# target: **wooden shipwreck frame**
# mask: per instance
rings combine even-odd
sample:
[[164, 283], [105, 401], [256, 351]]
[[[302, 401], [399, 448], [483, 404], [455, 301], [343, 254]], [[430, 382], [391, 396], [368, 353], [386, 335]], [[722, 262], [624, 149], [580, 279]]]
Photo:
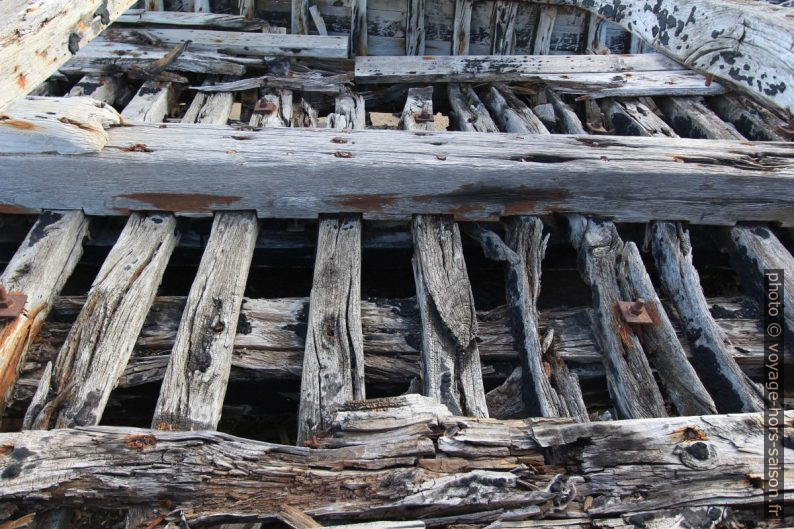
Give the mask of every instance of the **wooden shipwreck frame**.
[[794, 7], [746, 0], [84, 0], [4, 0], [0, 13], [0, 528], [340, 527], [363, 529], [695, 528], [794, 527], [794, 515], [768, 517], [769, 502], [790, 506], [794, 485], [785, 482], [773, 499], [765, 466], [766, 412], [781, 411], [782, 468], [793, 473], [791, 385], [772, 396], [764, 382], [770, 368], [761, 308], [765, 270], [784, 270], [782, 325], [787, 347], [776, 369], [784, 373], [794, 362]]

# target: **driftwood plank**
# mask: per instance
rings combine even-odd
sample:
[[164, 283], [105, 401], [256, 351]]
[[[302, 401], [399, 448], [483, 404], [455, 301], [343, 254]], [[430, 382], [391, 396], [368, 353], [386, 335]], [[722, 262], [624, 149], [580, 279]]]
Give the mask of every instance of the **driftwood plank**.
[[407, 95], [406, 102], [401, 115], [400, 126], [403, 130], [413, 131], [435, 131], [432, 96], [434, 91], [432, 86], [409, 88]]
[[455, 0], [454, 7], [454, 13], [451, 55], [468, 55], [469, 51], [469, 43], [471, 36], [471, 24], [473, 0]]
[[205, 13], [170, 11], [151, 11], [140, 9], [129, 9], [117, 19], [116, 24], [126, 24], [148, 26], [154, 25], [175, 26], [184, 26], [202, 28], [247, 31], [260, 31], [265, 24], [262, 20], [253, 20], [253, 2], [245, 0], [246, 10], [238, 15], [214, 13]]
[[487, 133], [499, 131], [487, 109], [473, 88], [471, 84], [467, 84], [449, 83], [447, 92], [451, 109], [450, 113], [458, 130], [462, 131]]
[[333, 216], [320, 219], [316, 259], [309, 308], [308, 325], [302, 375], [300, 406], [298, 417], [298, 446], [302, 445], [328, 426], [335, 409], [351, 399], [364, 399], [364, 365], [360, 302], [361, 244], [361, 219], [355, 216]]
[[4, 111], [11, 102], [28, 93], [53, 73], [75, 53], [121, 15], [136, 0], [91, 0], [77, 4], [68, 0], [50, 0], [39, 2], [34, 6], [23, 0], [10, 0], [0, 5], [0, 20], [4, 21], [0, 34], [0, 40], [3, 44], [0, 54], [0, 111]]
[[696, 70], [708, 73], [740, 90], [785, 109], [794, 110], [794, 89], [789, 84], [794, 75], [794, 21], [787, 8], [766, 3], [757, 4], [731, 0], [660, 0], [651, 6], [644, 0], [543, 0], [554, 5], [567, 5], [580, 7], [611, 21], [636, 34], [656, 49]]
[[508, 55], [513, 53], [515, 38], [515, 32], [516, 20], [518, 12], [518, 3], [507, 0], [496, 0], [493, 4], [493, 12], [491, 22], [491, 55]]
[[27, 297], [25, 309], [16, 319], [0, 321], [0, 414], [4, 411], [31, 345], [48, 315], [56, 298], [74, 269], [83, 251], [82, 242], [87, 232], [88, 222], [82, 212], [45, 212], [38, 219], [0, 276], [0, 284], [9, 292], [23, 292]]
[[706, 106], [702, 98], [684, 97], [667, 97], [659, 99], [659, 106], [666, 116], [672, 126], [680, 136], [693, 138], [716, 139], [728, 139], [745, 140], [744, 136], [738, 132], [733, 125], [722, 120]]
[[26, 417], [26, 426], [38, 429], [60, 428], [78, 425], [98, 424], [110, 393], [126, 365], [153, 300], [169, 257], [178, 239], [176, 232], [176, 220], [174, 215], [133, 213], [128, 221], [117, 242], [111, 250], [93, 283], [86, 302], [60, 351], [51, 376], [41, 380], [40, 385], [43, 391], [49, 390], [44, 405], [29, 408]]
[[[36, 211], [43, 209], [84, 209], [88, 214], [118, 215], [133, 210], [163, 210], [206, 214], [219, 210], [256, 210], [261, 218], [312, 218], [326, 211], [364, 213], [365, 218], [407, 219], [413, 214], [454, 214], [458, 219], [493, 220], [504, 215], [540, 215], [555, 211], [610, 216], [616, 221], [687, 220], [702, 224], [734, 224], [737, 220], [794, 223], [793, 152], [787, 143], [752, 143], [743, 141], [587, 136], [488, 134], [449, 132], [360, 131], [276, 129], [246, 132], [223, 126], [171, 124], [164, 128], [154, 124], [111, 128], [108, 145], [98, 154], [65, 157], [54, 155], [2, 155], [0, 166], [0, 206]], [[233, 167], [235, 179], [217, 179]], [[85, 180], [91, 174], [92, 186], [74, 185]], [[316, 186], [318, 173], [326, 185]], [[202, 154], [186, 158], [185, 152]]]
[[[67, 506], [121, 508], [169, 499], [175, 509], [170, 518], [199, 525], [233, 521], [271, 520], [280, 518], [285, 502], [320, 521], [376, 520], [411, 512], [412, 519], [430, 521], [440, 515], [451, 521], [467, 519], [464, 515], [498, 513], [512, 519], [562, 518], [582, 521], [614, 514], [633, 514], [658, 509], [695, 507], [713, 505], [748, 507], [765, 502], [764, 490], [743, 477], [760, 475], [763, 470], [762, 416], [758, 414], [729, 415], [566, 424], [557, 419], [503, 421], [457, 417], [422, 397], [414, 395], [351, 403], [335, 416], [334, 433], [317, 439], [315, 448], [293, 447], [247, 440], [216, 432], [162, 432], [130, 428], [96, 427], [0, 434], [0, 444], [10, 447], [2, 462], [4, 477], [0, 489], [4, 501], [36, 506]], [[784, 461], [791, 461], [792, 449], [786, 446]], [[794, 416], [793, 412], [785, 412], [786, 425]], [[551, 461], [545, 460], [544, 453], [556, 454]], [[580, 501], [589, 496], [587, 510]]]
[[425, 0], [408, 0], [407, 4], [405, 28], [405, 55], [425, 55]]
[[458, 225], [448, 217], [418, 215], [413, 220], [414, 255], [413, 264], [422, 329], [422, 345], [420, 357], [420, 368], [423, 394], [445, 405], [455, 413], [478, 417], [487, 417], [488, 413], [483, 384], [478, 345], [476, 340], [478, 329], [473, 297], [466, 269]]
[[635, 301], [623, 299], [617, 277], [617, 268], [624, 258], [625, 247], [617, 232], [616, 227], [610, 222], [588, 219], [578, 216], [570, 216], [569, 221], [571, 228], [571, 243], [579, 252], [583, 278], [592, 290], [594, 317], [594, 332], [603, 354], [609, 390], [619, 418], [645, 418], [666, 416], [664, 404], [638, 336], [622, 318], [617, 305], [619, 301]]
[[710, 392], [720, 411], [757, 411], [763, 409], [763, 401], [758, 388], [747, 378], [727, 351], [729, 347], [725, 335], [716, 324], [710, 312], [700, 285], [699, 275], [693, 264], [692, 249], [688, 233], [680, 223], [666, 222], [655, 222], [652, 226], [652, 251], [663, 289], [673, 302], [693, 349], [693, 363], [706, 387]]
[[351, 57], [364, 56], [368, 55], [368, 38], [367, 15], [367, 0], [352, 0], [351, 29], [350, 28], [348, 55]]
[[514, 94], [507, 84], [499, 83], [487, 85], [481, 92], [481, 98], [503, 132], [525, 133], [532, 134], [549, 134], [548, 130], [542, 122], [524, 102]]

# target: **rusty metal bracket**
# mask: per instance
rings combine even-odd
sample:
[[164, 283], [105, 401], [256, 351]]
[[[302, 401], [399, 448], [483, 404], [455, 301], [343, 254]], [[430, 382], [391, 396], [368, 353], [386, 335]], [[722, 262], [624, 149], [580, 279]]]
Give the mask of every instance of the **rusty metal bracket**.
[[631, 324], [653, 324], [653, 321], [646, 309], [644, 300], [640, 299], [636, 301], [618, 301], [618, 307], [622, 317], [625, 322]]
[[0, 285], [0, 318], [4, 319], [15, 318], [21, 314], [27, 301], [27, 295], [20, 292], [7, 292], [4, 286]]

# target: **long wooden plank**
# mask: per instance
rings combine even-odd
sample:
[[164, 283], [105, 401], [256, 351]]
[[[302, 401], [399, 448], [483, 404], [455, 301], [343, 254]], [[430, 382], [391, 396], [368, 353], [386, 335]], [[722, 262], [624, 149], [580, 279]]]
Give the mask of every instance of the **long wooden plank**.
[[421, 317], [422, 343], [420, 358], [422, 393], [445, 405], [454, 413], [477, 417], [487, 417], [488, 413], [483, 384], [478, 345], [476, 339], [478, 329], [473, 296], [466, 269], [458, 224], [447, 217], [418, 215], [414, 218], [412, 226], [415, 252], [413, 264], [418, 303]]
[[0, 320], [0, 414], [4, 411], [31, 345], [48, 315], [56, 298], [74, 269], [83, 251], [82, 241], [87, 232], [88, 223], [81, 211], [67, 212], [45, 212], [38, 219], [0, 276], [0, 283], [8, 292], [23, 292], [27, 297], [25, 309], [16, 319]]
[[298, 445], [301, 446], [316, 434], [329, 426], [334, 411], [349, 400], [365, 398], [364, 365], [360, 302], [361, 294], [361, 220], [355, 216], [331, 216], [320, 219], [316, 259], [309, 308], [308, 325], [302, 375], [300, 405], [298, 416]]
[[425, 55], [425, 0], [408, 0], [406, 14], [405, 33], [406, 31], [405, 46], [405, 55]]
[[455, 0], [453, 26], [451, 55], [468, 55], [469, 49], [469, 43], [471, 36], [471, 20], [472, 16], [473, 0]]
[[[205, 13], [170, 11], [152, 11], [140, 9], [129, 9], [117, 19], [116, 24], [125, 24], [149, 26], [153, 25], [197, 27], [228, 30], [253, 31], [261, 30], [265, 23], [260, 20], [254, 20], [251, 10], [253, 2], [248, 1], [245, 6], [246, 10], [239, 15], [212, 13]], [[249, 12], [252, 16], [246, 16]]]
[[[118, 509], [168, 498], [173, 507], [173, 519], [200, 525], [230, 521], [272, 520], [279, 517], [285, 502], [321, 521], [383, 519], [411, 511], [411, 518], [429, 521], [442, 514], [451, 522], [466, 520], [465, 514], [511, 513], [519, 518], [589, 519], [616, 513], [633, 514], [658, 509], [720, 505], [753, 507], [766, 501], [764, 490], [745, 477], [763, 474], [762, 414], [725, 415], [561, 425], [560, 420], [488, 421], [453, 416], [445, 409], [417, 395], [352, 403], [336, 415], [333, 435], [319, 438], [314, 449], [257, 442], [213, 432], [160, 432], [142, 429], [105, 427], [0, 434], [0, 443], [12, 454], [3, 461], [4, 478], [0, 484], [4, 501], [36, 506], [74, 506]], [[783, 447], [784, 470], [791, 471], [792, 448]], [[781, 419], [787, 436], [794, 413], [788, 410]], [[546, 453], [559, 454], [558, 461], [545, 461]]]
[[794, 88], [790, 85], [794, 74], [794, 19], [787, 8], [766, 3], [750, 3], [739, 0], [659, 0], [652, 5], [645, 0], [542, 0], [547, 3], [580, 7], [617, 24], [640, 37], [654, 48], [698, 71], [710, 74], [724, 82], [765, 101], [794, 112]]
[[148, 311], [152, 303], [170, 255], [178, 239], [175, 216], [168, 214], [147, 214], [133, 213], [117, 241], [111, 250], [92, 285], [87, 301], [59, 353], [51, 376], [41, 380], [39, 389], [47, 396], [42, 405], [29, 408], [26, 417], [26, 426], [38, 429], [57, 428], [97, 424], [116, 381], [124, 370]]
[[519, 5], [515, 2], [507, 0], [496, 0], [493, 4], [493, 12], [491, 22], [491, 54], [496, 55], [508, 55], [512, 53], [514, 46], [516, 21]]
[[28, 93], [53, 73], [84, 45], [99, 34], [133, 4], [136, 0], [90, 0], [76, 4], [68, 0], [47, 0], [38, 2], [34, 5], [25, 0], [7, 0], [0, 7], [0, 18], [3, 22], [0, 32], [0, 40], [3, 44], [0, 50], [0, 112], [14, 100]]
[[[110, 129], [108, 145], [101, 153], [66, 157], [55, 155], [0, 155], [0, 208], [31, 211], [46, 209], [83, 209], [90, 214], [119, 215], [131, 210], [163, 210], [207, 214], [212, 210], [256, 210], [260, 217], [312, 218], [326, 211], [364, 213], [365, 218], [409, 218], [413, 214], [454, 214], [458, 219], [485, 220], [505, 215], [534, 214], [563, 211], [610, 216], [617, 221], [686, 220], [702, 224], [734, 224], [736, 220], [794, 223], [794, 156], [789, 144], [690, 139], [491, 134], [448, 132], [361, 131], [269, 129], [256, 132], [216, 126], [173, 124], [164, 127], [143, 124]], [[235, 179], [217, 179], [232, 167]], [[326, 185], [316, 186], [318, 174]], [[92, 186], [83, 185], [89, 174]]]

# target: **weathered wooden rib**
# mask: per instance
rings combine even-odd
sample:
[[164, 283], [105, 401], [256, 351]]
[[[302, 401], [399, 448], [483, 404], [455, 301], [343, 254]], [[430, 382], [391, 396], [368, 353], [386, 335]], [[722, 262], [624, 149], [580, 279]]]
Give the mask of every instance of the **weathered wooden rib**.
[[[323, 36], [303, 34], [285, 34], [219, 31], [200, 29], [167, 29], [154, 27], [146, 29], [147, 33], [164, 45], [172, 47], [190, 40], [190, 50], [197, 51], [235, 54], [245, 56], [278, 56], [324, 58], [343, 58], [347, 56], [347, 39], [340, 36]], [[113, 41], [137, 42], [138, 38], [133, 29], [121, 28], [114, 28], [102, 36], [107, 39]]]
[[537, 55], [548, 55], [553, 31], [557, 15], [557, 6], [542, 6], [540, 9], [537, 25], [535, 29], [535, 35], [533, 45], [533, 53]]
[[312, 19], [317, 29], [319, 35], [328, 35], [327, 28], [318, 7], [315, 5], [309, 6], [309, 12]]
[[178, 239], [176, 231], [176, 219], [170, 214], [146, 214], [133, 213], [95, 279], [85, 304], [57, 357], [51, 377], [40, 380], [40, 390], [47, 396], [41, 406], [32, 406], [26, 415], [26, 427], [40, 429], [98, 424], [110, 393], [126, 365], [153, 300], [169, 257]]
[[178, 90], [176, 85], [169, 81], [164, 82], [156, 81], [146, 81], [122, 111], [121, 116], [126, 122], [157, 123], [163, 122], [175, 102]]
[[462, 131], [486, 133], [500, 131], [494, 122], [485, 106], [470, 84], [449, 83], [447, 92], [451, 111], [451, 115], [458, 130]]
[[[198, 92], [194, 96], [182, 119], [182, 123], [204, 123], [220, 125], [228, 122], [229, 117], [235, 97], [234, 93], [230, 92], [218, 92], [208, 93]], [[209, 79], [204, 83], [211, 83], [214, 79]]]
[[401, 114], [400, 127], [405, 130], [412, 131], [434, 131], [435, 129], [432, 97], [433, 93], [433, 86], [427, 86], [425, 87], [411, 87], [408, 91], [405, 105]]
[[669, 122], [679, 135], [692, 138], [719, 139], [730, 139], [743, 140], [746, 138], [738, 132], [733, 125], [722, 120], [712, 111], [707, 107], [701, 98], [680, 97], [659, 98], [659, 106], [668, 118]]
[[763, 409], [763, 401], [758, 388], [747, 378], [727, 351], [729, 347], [724, 334], [716, 324], [709, 310], [700, 285], [699, 275], [693, 264], [692, 249], [688, 233], [680, 223], [666, 222], [655, 222], [652, 226], [652, 251], [663, 289], [673, 302], [693, 349], [693, 364], [721, 411], [757, 411]]
[[487, 86], [481, 91], [482, 99], [503, 132], [525, 133], [532, 134], [549, 134], [548, 130], [542, 122], [524, 102], [514, 94], [507, 84], [495, 83]]
[[129, 9], [117, 18], [116, 25], [124, 24], [148, 26], [152, 25], [177, 26], [245, 31], [260, 31], [266, 23], [261, 20], [256, 20], [251, 16], [245, 16], [248, 12], [238, 15], [202, 12], [158, 11], [153, 11], [141, 9]]
[[13, 102], [0, 117], [0, 152], [24, 154], [31, 153], [56, 153], [68, 155], [99, 152], [109, 142], [109, 135], [106, 129], [121, 122], [121, 117], [111, 106], [90, 97], [28, 97]]
[[507, 55], [512, 53], [514, 48], [516, 20], [519, 6], [517, 2], [506, 0], [496, 0], [493, 5], [493, 11], [491, 23], [491, 54], [496, 55]]
[[[786, 227], [794, 224], [793, 152], [789, 144], [689, 139], [490, 134], [451, 132], [360, 131], [273, 129], [246, 132], [223, 126], [169, 124], [165, 127], [143, 124], [110, 129], [108, 145], [98, 154], [64, 157], [56, 155], [0, 155], [0, 205], [34, 211], [45, 209], [82, 209], [89, 214], [119, 215], [131, 210], [163, 210], [206, 214], [211, 210], [256, 210], [261, 218], [312, 218], [325, 211], [364, 213], [365, 218], [408, 218], [413, 214], [454, 214], [458, 219], [485, 220], [505, 215], [546, 214], [555, 210], [609, 216], [619, 222], [661, 219], [688, 220], [702, 224], [734, 224], [736, 220], [781, 222]], [[64, 185], [82, 178], [91, 173], [92, 187]], [[235, 178], [218, 180], [217, 176], [234, 167]], [[316, 187], [316, 174], [322, 174], [325, 186]], [[411, 160], [411, 171], [405, 171], [406, 160]], [[22, 170], [27, 178], [15, 177]]]
[[316, 434], [329, 426], [334, 411], [349, 400], [365, 398], [364, 364], [360, 301], [361, 245], [361, 219], [355, 216], [341, 215], [321, 218], [320, 222], [313, 282], [309, 307], [308, 325], [302, 375], [300, 406], [298, 417], [298, 445], [301, 446]]
[[309, 35], [309, 4], [308, 0], [291, 0], [291, 17], [290, 22], [291, 34], [296, 35]]
[[785, 125], [784, 121], [750, 99], [736, 94], [726, 94], [709, 98], [709, 104], [719, 117], [725, 121], [733, 124], [742, 135], [752, 140], [759, 141], [783, 141], [784, 137], [780, 133], [779, 128]]
[[766, 226], [756, 226], [738, 225], [730, 228], [730, 237], [733, 243], [732, 254], [736, 269], [748, 290], [763, 299], [764, 291], [764, 276], [765, 270], [779, 269], [783, 271], [783, 281], [782, 294], [784, 320], [787, 334], [787, 338], [794, 339], [794, 258], [773, 232]]
[[362, 130], [366, 128], [366, 118], [365, 103], [364, 98], [360, 95], [347, 91], [335, 97], [335, 108], [333, 113], [328, 116], [328, 127], [332, 129], [353, 130]]
[[3, 44], [0, 54], [0, 111], [4, 111], [11, 102], [28, 93], [53, 73], [75, 53], [121, 15], [136, 0], [91, 0], [77, 4], [66, 0], [46, 0], [32, 6], [25, 0], [9, 0], [0, 6], [0, 19], [3, 23], [0, 33], [0, 40]]
[[405, 55], [424, 55], [425, 51], [425, 0], [408, 0], [406, 11], [405, 34]]
[[552, 89], [547, 87], [544, 92], [548, 101], [552, 105], [556, 115], [560, 132], [566, 134], [575, 134], [582, 135], [587, 134], [579, 118], [573, 109]]
[[694, 69], [709, 74], [765, 101], [794, 112], [794, 88], [789, 81], [794, 77], [794, 20], [787, 8], [764, 3], [749, 3], [735, 0], [660, 0], [652, 6], [644, 0], [542, 0], [551, 4], [576, 6], [585, 9], [617, 24], [640, 37], [656, 49]]
[[487, 417], [488, 413], [482, 376], [478, 345], [476, 340], [478, 329], [473, 297], [465, 264], [458, 225], [450, 217], [418, 215], [413, 220], [414, 257], [412, 261], [421, 320], [422, 342], [420, 357], [420, 373], [423, 394], [445, 405], [454, 412], [475, 417]]
[[[508, 519], [567, 518], [575, 519], [708, 505], [753, 506], [765, 501], [764, 491], [751, 478], [763, 472], [762, 416], [757, 414], [670, 418], [582, 424], [561, 424], [559, 419], [534, 419], [504, 422], [451, 416], [447, 410], [417, 395], [350, 403], [335, 416], [333, 432], [316, 440], [316, 448], [293, 447], [247, 440], [213, 432], [161, 432], [129, 428], [98, 427], [0, 434], [0, 443], [8, 448], [2, 456], [3, 478], [0, 488], [4, 501], [37, 506], [92, 506], [115, 509], [169, 499], [174, 508], [172, 518], [198, 524], [277, 519], [285, 502], [318, 520], [381, 519], [410, 511], [412, 518], [420, 520], [444, 515], [450, 524], [465, 514], [497, 512]], [[791, 461], [791, 448], [785, 447], [784, 461]], [[785, 412], [787, 425], [794, 413]], [[554, 454], [547, 463], [543, 454]], [[589, 496], [587, 508], [580, 501]], [[622, 449], [614, 449], [618, 438]]]
[[27, 297], [24, 311], [16, 318], [0, 322], [0, 413], [4, 412], [30, 347], [47, 317], [56, 298], [74, 269], [83, 251], [82, 241], [87, 232], [88, 223], [82, 212], [45, 212], [38, 219], [0, 276], [0, 283], [7, 291], [24, 293]]
[[630, 98], [620, 99], [606, 98], [599, 103], [605, 119], [605, 123], [610, 133], [619, 135], [669, 137], [678, 137], [678, 134], [647, 105], [638, 99]]
[[609, 391], [619, 417], [624, 419], [662, 417], [666, 416], [664, 403], [638, 336], [621, 317], [618, 302], [624, 299], [617, 278], [617, 267], [625, 258], [625, 247], [613, 223], [575, 216], [569, 216], [571, 242], [579, 253], [583, 279], [591, 287], [594, 313], [594, 333], [603, 353]]
[[124, 82], [121, 78], [114, 76], [92, 75], [86, 75], [75, 85], [70, 90], [67, 95], [69, 97], [78, 97], [82, 96], [89, 97], [112, 106], [120, 95], [124, 86]]
[[452, 44], [451, 55], [468, 55], [469, 49], [469, 43], [471, 35], [471, 24], [473, 0], [455, 0], [454, 6], [453, 21]]
[[362, 56], [366, 56], [368, 52], [368, 38], [367, 15], [367, 0], [352, 0], [351, 4], [352, 10], [348, 53], [350, 57]]

